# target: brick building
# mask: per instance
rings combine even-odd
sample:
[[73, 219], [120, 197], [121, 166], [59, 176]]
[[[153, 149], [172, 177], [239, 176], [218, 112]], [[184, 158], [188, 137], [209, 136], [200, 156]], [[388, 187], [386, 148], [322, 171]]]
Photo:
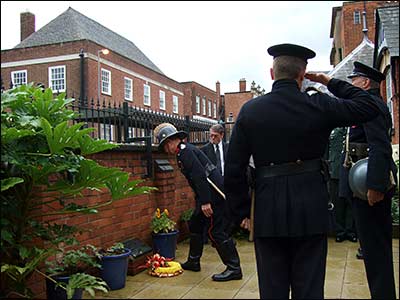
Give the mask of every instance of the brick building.
[[384, 6], [393, 6], [396, 2], [398, 5], [398, 1], [350, 1], [346, 2], [343, 2], [343, 6], [339, 7], [332, 7], [332, 17], [331, 22], [330, 37], [333, 38], [332, 47], [330, 55], [330, 61], [331, 65], [335, 66], [354, 49], [363, 41], [363, 12], [365, 9], [366, 15], [366, 27], [368, 30], [368, 39], [372, 41], [374, 40], [375, 28], [375, 20], [376, 8]]
[[[45, 87], [50, 87], [55, 92], [67, 92], [67, 96], [85, 99], [99, 99], [119, 103], [126, 102], [131, 106], [142, 107], [155, 111], [173, 115], [187, 115], [192, 116], [191, 109], [196, 103], [183, 105], [186, 100], [194, 99], [193, 95], [184, 96], [184, 90], [191, 91], [187, 87], [187, 83], [182, 84], [166, 76], [135, 44], [75, 10], [70, 8], [39, 30], [35, 32], [35, 16], [30, 13], [21, 13], [21, 41], [18, 45], [11, 49], [1, 51], [1, 75], [3, 87], [7, 88], [12, 86], [31, 82], [40, 83]], [[206, 117], [214, 120], [218, 120], [219, 103], [217, 93], [198, 84], [194, 91], [206, 99], [206, 106], [211, 100], [211, 117], [207, 110]]]
[[382, 95], [386, 102], [392, 115], [393, 124], [393, 128], [392, 132], [393, 136], [392, 141], [395, 159], [399, 159], [399, 107], [400, 75], [399, 70], [400, 66], [399, 51], [399, 6], [398, 4], [394, 6], [378, 8], [376, 15], [375, 50], [374, 48], [373, 66], [378, 69], [387, 77], [381, 87]]

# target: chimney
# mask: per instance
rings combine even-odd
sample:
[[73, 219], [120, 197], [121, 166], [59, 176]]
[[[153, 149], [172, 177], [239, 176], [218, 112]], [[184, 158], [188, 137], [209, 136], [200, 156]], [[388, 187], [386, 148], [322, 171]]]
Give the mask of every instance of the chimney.
[[20, 27], [21, 33], [20, 31], [21, 37], [21, 41], [22, 41], [35, 32], [35, 15], [29, 12], [25, 12], [20, 14]]
[[243, 77], [241, 80], [240, 78], [239, 85], [239, 92], [245, 92], [246, 90], [246, 81]]
[[216, 94], [218, 100], [220, 97], [220, 83], [218, 80], [216, 83]]

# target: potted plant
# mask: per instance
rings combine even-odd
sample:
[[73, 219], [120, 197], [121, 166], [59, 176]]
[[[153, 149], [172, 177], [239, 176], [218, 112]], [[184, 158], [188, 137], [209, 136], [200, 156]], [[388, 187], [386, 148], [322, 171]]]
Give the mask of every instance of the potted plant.
[[160, 209], [157, 208], [152, 219], [151, 224], [152, 233], [153, 249], [153, 253], [158, 253], [162, 256], [168, 259], [174, 259], [176, 251], [177, 238], [179, 231], [175, 229], [176, 222], [170, 219], [168, 210], [166, 209], [161, 213]]
[[46, 284], [47, 299], [81, 299], [84, 290], [90, 294], [94, 298], [96, 289], [107, 293], [107, 283], [100, 278], [90, 275], [89, 273], [91, 269], [100, 267], [95, 255], [96, 251], [95, 247], [88, 245], [78, 249], [73, 249], [66, 251], [62, 248], [53, 260], [46, 262], [47, 267]]
[[98, 253], [101, 263], [101, 277], [107, 284], [111, 290], [115, 290], [120, 289], [125, 287], [126, 280], [128, 268], [128, 260], [130, 255], [132, 251], [125, 247], [123, 243], [116, 243], [105, 250], [101, 249]]
[[[73, 245], [77, 243], [76, 235], [81, 229], [57, 221], [59, 216], [82, 214], [98, 214], [97, 209], [129, 196], [147, 193], [155, 188], [137, 185], [144, 180], [130, 180], [128, 173], [115, 168], [104, 167], [86, 156], [119, 146], [103, 140], [95, 140], [89, 135], [95, 128], [85, 128], [85, 123], [72, 124], [77, 114], [68, 108], [75, 99], [65, 99], [65, 93], [54, 96], [51, 89], [44, 90], [29, 83], [1, 93], [1, 223], [2, 227], [0, 251], [1, 263], [1, 296], [7, 298], [14, 296], [31, 298], [35, 296], [29, 288], [27, 282], [35, 271], [43, 275], [44, 262], [57, 252], [59, 243], [63, 242], [67, 245]], [[96, 190], [109, 190], [112, 199], [99, 199], [99, 203], [92, 205], [81, 204], [80, 197], [85, 189]], [[76, 277], [68, 283], [79, 281]], [[82, 280], [83, 285], [88, 281]]]

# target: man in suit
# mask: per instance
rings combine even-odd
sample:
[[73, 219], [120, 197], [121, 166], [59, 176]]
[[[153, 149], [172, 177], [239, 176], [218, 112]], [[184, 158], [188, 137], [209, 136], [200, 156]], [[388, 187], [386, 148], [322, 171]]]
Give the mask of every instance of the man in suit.
[[224, 133], [224, 127], [220, 124], [216, 124], [211, 126], [209, 132], [210, 130], [210, 138], [208, 143], [200, 148], [207, 156], [216, 167], [223, 177], [224, 175], [224, 167], [228, 145], [223, 141]]
[[[246, 167], [252, 154], [256, 170], [254, 220], [254, 239], [260, 297], [272, 299], [288, 299], [290, 290], [292, 299], [322, 299], [324, 295], [324, 286], [327, 250], [328, 212], [328, 195], [327, 184], [329, 171], [322, 158], [328, 143], [330, 132], [335, 128], [368, 121], [377, 116], [379, 112], [378, 104], [367, 92], [339, 79], [332, 79], [324, 73], [306, 73], [307, 60], [315, 56], [314, 51], [301, 46], [290, 44], [283, 44], [270, 47], [267, 52], [274, 57], [271, 73], [274, 82], [270, 93], [250, 100], [243, 105], [238, 115], [230, 140], [225, 167], [224, 185], [230, 212], [238, 224], [249, 215], [248, 182], [246, 178]], [[300, 91], [304, 78], [326, 85], [337, 98], [324, 94], [318, 93], [311, 95]]]
[[[349, 154], [346, 161], [348, 168], [344, 168], [340, 180], [348, 184], [341, 189], [342, 195], [352, 200], [357, 232], [359, 238], [370, 291], [372, 299], [396, 299], [393, 269], [392, 234], [391, 199], [395, 190], [390, 181], [396, 178], [397, 169], [392, 157], [391, 137], [390, 133], [392, 126], [391, 116], [387, 106], [380, 96], [380, 82], [386, 78], [381, 72], [360, 62], [354, 62], [353, 73], [347, 77], [352, 79], [352, 84], [368, 92], [379, 103], [380, 114], [368, 123], [352, 125], [349, 132]], [[368, 156], [367, 178], [365, 195], [360, 195], [351, 191], [348, 177], [351, 164]]]

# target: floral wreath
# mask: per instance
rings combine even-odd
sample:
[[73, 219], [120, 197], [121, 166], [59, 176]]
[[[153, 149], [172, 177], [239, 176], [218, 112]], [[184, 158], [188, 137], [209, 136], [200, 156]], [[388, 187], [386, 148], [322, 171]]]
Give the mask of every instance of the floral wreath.
[[180, 263], [172, 261], [169, 259], [159, 255], [157, 252], [156, 254], [147, 257], [146, 263], [144, 267], [149, 268], [148, 273], [153, 276], [160, 277], [171, 277], [176, 276], [184, 272], [183, 271], [183, 270], [180, 264]]

